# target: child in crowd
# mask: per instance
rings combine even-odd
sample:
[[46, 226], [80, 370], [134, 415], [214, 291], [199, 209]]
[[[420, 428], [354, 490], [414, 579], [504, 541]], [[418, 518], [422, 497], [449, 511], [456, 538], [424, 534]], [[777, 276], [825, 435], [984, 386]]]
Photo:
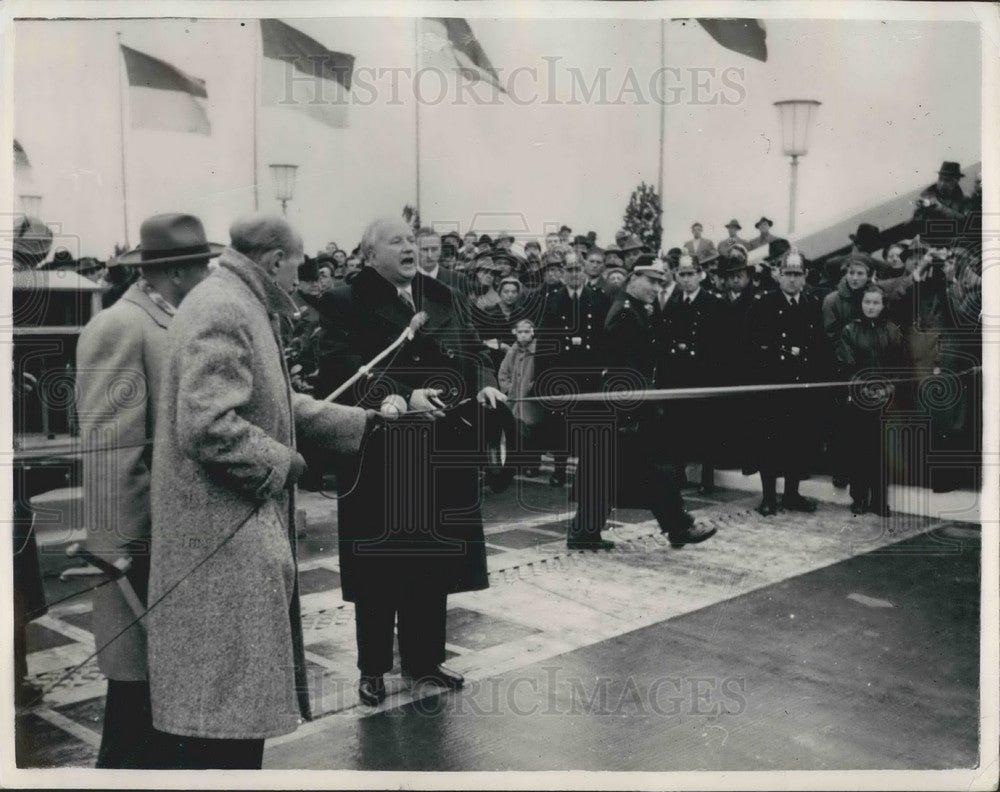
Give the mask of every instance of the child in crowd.
[[876, 285], [865, 286], [861, 302], [861, 317], [850, 322], [842, 329], [836, 348], [836, 357], [841, 373], [853, 380], [849, 397], [849, 414], [846, 422], [848, 447], [853, 458], [850, 465], [850, 492], [852, 500], [852, 513], [859, 514], [869, 511], [885, 517], [891, 515], [887, 500], [887, 472], [885, 462], [886, 455], [882, 417], [884, 408], [892, 399], [895, 386], [885, 380], [903, 373], [906, 362], [906, 352], [902, 333], [896, 325], [884, 317], [885, 299], [882, 289]]
[[535, 375], [535, 352], [534, 323], [526, 318], [516, 322], [512, 331], [517, 342], [507, 351], [499, 370], [498, 377], [500, 388], [512, 401], [511, 408], [520, 429], [521, 448], [525, 453], [524, 475], [532, 477], [538, 474], [540, 459], [540, 451], [534, 450], [532, 441], [542, 420], [544, 413], [541, 403], [515, 401], [532, 395]]

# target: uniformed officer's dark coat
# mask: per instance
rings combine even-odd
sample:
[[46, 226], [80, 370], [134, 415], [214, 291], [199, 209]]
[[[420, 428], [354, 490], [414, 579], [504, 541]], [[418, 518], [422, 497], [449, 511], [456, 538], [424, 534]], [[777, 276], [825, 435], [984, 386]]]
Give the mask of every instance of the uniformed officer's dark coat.
[[[651, 507], [652, 503], [671, 496], [669, 503], [680, 502], [676, 492], [666, 492], [672, 485], [664, 480], [660, 466], [669, 456], [662, 440], [663, 414], [662, 406], [655, 402], [634, 403], [612, 402], [617, 423], [616, 444], [617, 506], [622, 507]], [[606, 362], [602, 375], [602, 386], [605, 391], [640, 390], [653, 387], [658, 356], [658, 344], [653, 323], [653, 308], [644, 304], [622, 290], [609, 310], [605, 322], [601, 353]]]
[[[748, 312], [744, 331], [749, 341], [751, 366], [749, 372], [753, 381], [759, 383], [795, 383], [818, 382], [829, 378], [832, 372], [832, 354], [824, 335], [821, 305], [817, 298], [805, 292], [800, 293], [798, 308], [791, 308], [784, 291], [758, 293]], [[803, 475], [813, 451], [817, 419], [815, 403], [825, 404], [823, 396], [800, 390], [764, 394], [752, 402], [755, 406], [746, 412], [758, 431], [754, 449], [757, 465]]]
[[[340, 402], [378, 409], [386, 396], [396, 393], [408, 401], [414, 388], [442, 388], [447, 404], [471, 398], [471, 405], [432, 422], [412, 416], [389, 423], [373, 435], [359, 456], [338, 470], [338, 524], [342, 590], [346, 601], [381, 592], [395, 584], [413, 584], [448, 593], [488, 587], [477, 467], [474, 462], [481, 444], [481, 411], [474, 405], [477, 392], [486, 385], [496, 386], [496, 379], [475, 329], [462, 321], [451, 289], [419, 273], [412, 282], [415, 306], [429, 317], [416, 338], [340, 398]], [[399, 297], [397, 289], [374, 270], [366, 267], [346, 286], [325, 294], [320, 303], [320, 393], [329, 393], [396, 339], [411, 321], [412, 312]]]
[[[566, 287], [548, 295], [545, 300], [538, 332], [537, 331], [536, 384], [540, 392], [548, 392], [546, 382], [557, 376], [561, 380], [572, 380], [580, 393], [590, 391], [598, 382], [602, 361], [599, 353], [604, 323], [611, 302], [601, 291], [584, 286], [576, 303]], [[574, 343], [573, 338], [579, 339], [579, 343]]]
[[656, 381], [660, 387], [683, 387], [706, 386], [721, 381], [724, 372], [719, 364], [726, 318], [721, 300], [702, 287], [690, 305], [685, 303], [686, 294], [676, 292], [670, 297], [669, 308], [665, 313], [658, 340], [662, 348], [662, 364], [658, 367]]

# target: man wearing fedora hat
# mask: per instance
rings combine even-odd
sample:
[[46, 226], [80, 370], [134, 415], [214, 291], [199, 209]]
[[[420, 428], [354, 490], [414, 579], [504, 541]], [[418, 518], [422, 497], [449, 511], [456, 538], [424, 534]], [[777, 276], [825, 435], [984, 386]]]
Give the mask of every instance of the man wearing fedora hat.
[[964, 177], [958, 162], [944, 161], [939, 169], [937, 181], [922, 192], [916, 202], [915, 220], [952, 220], [958, 222], [965, 220], [965, 196], [958, 182]]
[[640, 255], [644, 252], [645, 248], [640, 238], [636, 234], [631, 234], [620, 243], [619, 242], [623, 258], [623, 263], [626, 269], [631, 271]]
[[310, 718], [296, 568], [295, 485], [308, 467], [296, 444], [305, 438], [328, 454], [355, 454], [379, 424], [374, 411], [328, 403], [292, 391], [283, 356], [282, 325], [295, 310], [288, 291], [304, 258], [301, 237], [283, 218], [255, 215], [238, 219], [230, 228], [231, 245], [222, 251], [218, 267], [186, 296], [169, 328], [160, 390], [151, 474], [152, 554], [147, 622], [153, 726], [165, 734], [164, 765], [177, 768], [254, 769], [261, 766], [264, 739], [294, 731], [301, 717]]
[[717, 249], [720, 256], [725, 256], [734, 245], [742, 245], [745, 249], [748, 245], [747, 241], [740, 237], [738, 233], [741, 229], [740, 223], [734, 218], [725, 225], [729, 236], [718, 243]]
[[774, 223], [768, 218], [763, 215], [754, 226], [758, 230], [759, 235], [748, 243], [747, 250], [750, 251], [775, 241], [778, 237], [770, 233]]
[[[693, 518], [685, 510], [683, 500], [655, 428], [661, 419], [654, 403], [627, 406], [611, 401], [617, 424], [610, 444], [597, 432], [590, 443], [581, 443], [581, 458], [577, 481], [577, 511], [568, 531], [567, 544], [570, 549], [595, 550], [611, 549], [615, 544], [600, 537], [613, 506], [650, 508], [659, 523], [661, 532], [668, 535], [671, 545], [677, 547], [706, 540], [715, 533], [715, 529], [695, 525]], [[651, 319], [652, 305], [667, 276], [664, 263], [645, 253], [639, 259], [626, 284], [607, 313], [602, 349], [607, 364], [602, 373], [603, 387], [609, 391], [653, 388], [657, 344]]]
[[[129, 560], [128, 582], [143, 603], [146, 599], [150, 570], [152, 437], [155, 431], [162, 373], [166, 364], [168, 327], [186, 295], [208, 275], [208, 260], [221, 254], [222, 246], [208, 243], [201, 222], [191, 215], [167, 214], [148, 218], [140, 228], [140, 247], [116, 259], [115, 267], [138, 267], [142, 274], [113, 306], [96, 314], [79, 335], [76, 356], [77, 411], [83, 448], [83, 486], [88, 550], [112, 563], [124, 557]], [[161, 761], [152, 725], [145, 627], [137, 623], [120, 586], [102, 586], [93, 592], [92, 628], [98, 648], [98, 666], [108, 680], [103, 732], [96, 766], [103, 768], [149, 768]], [[117, 398], [124, 387], [138, 398]]]

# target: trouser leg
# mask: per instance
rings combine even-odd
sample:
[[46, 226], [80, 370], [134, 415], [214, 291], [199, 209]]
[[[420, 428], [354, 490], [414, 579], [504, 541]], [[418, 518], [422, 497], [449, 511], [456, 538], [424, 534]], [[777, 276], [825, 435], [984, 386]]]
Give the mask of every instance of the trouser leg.
[[358, 657], [357, 665], [362, 675], [374, 676], [388, 672], [393, 667], [393, 638], [395, 622], [395, 603], [390, 597], [366, 597], [355, 602]]
[[776, 501], [776, 475], [773, 471], [761, 469], [760, 475], [762, 486], [762, 496], [765, 503], [773, 505]]
[[399, 640], [402, 665], [408, 671], [416, 673], [430, 671], [442, 663], [445, 657], [447, 594], [439, 591], [427, 592], [412, 590], [406, 596], [402, 597], [398, 605], [399, 619]]
[[220, 739], [198, 738], [176, 735], [164, 735], [165, 741], [169, 746], [170, 761], [165, 765], [169, 769], [260, 769], [262, 765], [264, 739]]
[[96, 763], [96, 768], [141, 769], [161, 766], [162, 758], [158, 755], [162, 747], [157, 741], [162, 735], [153, 729], [151, 709], [149, 681], [130, 681], [108, 680], [101, 744]]

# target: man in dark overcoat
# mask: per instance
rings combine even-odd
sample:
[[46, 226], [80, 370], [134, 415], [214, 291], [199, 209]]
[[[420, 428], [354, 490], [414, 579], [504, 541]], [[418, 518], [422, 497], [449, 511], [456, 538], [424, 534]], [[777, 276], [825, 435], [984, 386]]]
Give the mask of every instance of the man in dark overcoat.
[[[675, 275], [679, 292], [670, 311], [666, 312], [659, 341], [663, 350], [662, 363], [657, 369], [656, 386], [666, 388], [703, 387], [722, 383], [722, 343], [725, 318], [722, 301], [702, 286], [702, 267], [691, 256], [683, 255]], [[715, 405], [710, 400], [694, 399], [664, 405], [669, 424], [670, 454], [679, 464], [697, 459], [702, 464], [700, 488], [701, 494], [710, 494], [714, 489], [714, 464], [716, 437]]]
[[507, 398], [500, 393], [483, 344], [457, 307], [458, 296], [443, 284], [417, 271], [417, 249], [412, 231], [401, 219], [380, 219], [370, 224], [361, 243], [367, 265], [350, 284], [326, 294], [321, 300], [320, 391], [331, 392], [400, 336], [420, 311], [427, 319], [415, 336], [339, 399], [346, 404], [359, 404], [392, 415], [411, 413], [374, 434], [358, 457], [338, 469], [338, 525], [342, 594], [356, 608], [360, 698], [373, 706], [385, 698], [384, 674], [393, 667], [393, 630], [397, 619], [402, 668], [406, 675], [457, 690], [464, 678], [444, 666], [447, 594], [488, 587], [477, 458], [482, 445], [484, 413], [477, 405], [493, 406]]
[[[806, 272], [800, 255], [791, 252], [783, 261], [779, 275], [779, 290], [759, 293], [748, 312], [745, 329], [753, 358], [752, 372], [758, 382], [780, 384], [814, 382], [824, 380], [830, 372], [830, 356], [824, 333], [820, 300], [803, 290]], [[784, 475], [784, 490], [781, 504], [784, 509], [807, 512], [815, 511], [815, 504], [798, 493], [799, 483], [806, 472], [814, 434], [815, 412], [812, 408], [813, 400], [803, 388], [776, 392], [757, 402], [759, 408], [753, 415], [757, 467], [761, 474], [763, 498], [757, 510], [764, 516], [773, 515], [777, 510], [776, 478]]]
[[569, 395], [568, 404], [553, 403], [545, 420], [545, 432], [554, 456], [554, 472], [550, 479], [551, 486], [564, 486], [566, 479], [566, 466], [569, 453], [580, 456], [571, 426], [574, 407], [572, 394], [591, 392], [596, 388], [601, 365], [598, 354], [604, 319], [611, 303], [600, 289], [588, 288], [582, 262], [572, 253], [567, 253], [563, 267], [564, 287], [547, 294], [536, 334], [536, 392], [542, 396], [552, 394]]
[[[578, 483], [578, 510], [569, 528], [567, 544], [570, 549], [610, 549], [614, 543], [600, 538], [613, 504], [650, 508], [674, 547], [707, 540], [716, 530], [695, 525], [692, 517], [685, 511], [678, 485], [664, 455], [655, 426], [661, 418], [658, 406], [652, 403], [631, 404], [612, 400], [616, 422], [611, 436], [595, 432], [590, 442], [583, 444]], [[656, 339], [651, 321], [652, 305], [666, 277], [664, 265], [646, 253], [638, 259], [628, 281], [607, 314], [601, 353], [607, 364], [602, 373], [602, 385], [607, 392], [642, 390], [653, 386], [656, 358]]]

